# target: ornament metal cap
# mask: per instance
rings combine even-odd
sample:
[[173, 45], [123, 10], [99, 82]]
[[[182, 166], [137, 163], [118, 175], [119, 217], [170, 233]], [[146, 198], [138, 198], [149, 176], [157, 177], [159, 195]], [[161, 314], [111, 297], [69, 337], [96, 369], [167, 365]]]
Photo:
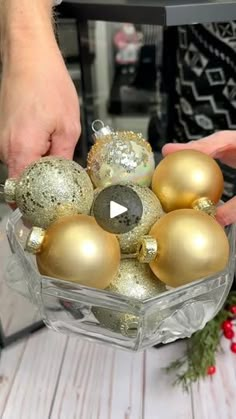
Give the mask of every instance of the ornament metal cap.
[[4, 196], [6, 203], [12, 204], [16, 202], [16, 191], [17, 179], [13, 178], [10, 178], [6, 180], [4, 187]]
[[203, 197], [198, 199], [193, 202], [192, 207], [193, 209], [202, 211], [213, 217], [215, 217], [216, 213], [216, 207], [214, 203], [208, 198], [207, 197]]
[[102, 120], [96, 120], [92, 122], [92, 127], [93, 133], [94, 131], [93, 137], [95, 141], [95, 142], [99, 139], [107, 135], [109, 135], [115, 131], [111, 128], [112, 127], [107, 126], [106, 127]]
[[45, 238], [46, 231], [44, 229], [37, 227], [33, 227], [29, 235], [25, 246], [25, 250], [31, 253], [35, 254], [40, 252], [43, 242]]
[[153, 237], [149, 236], [144, 236], [139, 244], [138, 249], [138, 254], [137, 258], [140, 262], [145, 263], [149, 263], [155, 260], [156, 257], [158, 252], [158, 244], [157, 240]]
[[139, 325], [138, 317], [133, 315], [127, 314], [123, 317], [125, 318], [121, 321], [120, 322], [120, 330], [123, 336], [125, 336], [131, 338], [135, 338], [137, 334]]

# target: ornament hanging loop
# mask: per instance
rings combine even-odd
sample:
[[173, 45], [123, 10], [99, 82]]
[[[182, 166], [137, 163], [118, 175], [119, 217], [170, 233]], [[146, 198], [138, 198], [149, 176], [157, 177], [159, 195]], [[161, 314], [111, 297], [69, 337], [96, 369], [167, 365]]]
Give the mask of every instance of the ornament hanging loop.
[[105, 137], [103, 136], [111, 135], [114, 131], [109, 125], [105, 126], [104, 122], [102, 120], [96, 119], [98, 120], [94, 120], [91, 126], [93, 133], [94, 131], [93, 138], [95, 142], [99, 139]]
[[[103, 121], [98, 119], [96, 120], [94, 120], [92, 124], [92, 129], [94, 133], [96, 133], [100, 131], [101, 129], [105, 127], [105, 125]], [[100, 129], [97, 129], [98, 128]]]

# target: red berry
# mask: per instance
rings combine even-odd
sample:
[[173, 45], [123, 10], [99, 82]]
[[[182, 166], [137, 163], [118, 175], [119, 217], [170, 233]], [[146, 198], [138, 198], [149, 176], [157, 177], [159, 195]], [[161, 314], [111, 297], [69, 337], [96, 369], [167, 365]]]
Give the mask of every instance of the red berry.
[[213, 364], [212, 366], [209, 366], [207, 370], [207, 374], [210, 375], [211, 375], [215, 374], [216, 370], [216, 368]]
[[230, 320], [226, 320], [222, 323], [222, 327], [223, 331], [230, 330], [232, 329], [232, 321]]
[[230, 348], [233, 353], [236, 353], [236, 342], [232, 342], [232, 343]]
[[224, 329], [224, 334], [225, 338], [229, 339], [230, 341], [234, 336], [234, 331], [231, 329], [226, 329], [225, 331]]
[[236, 313], [236, 305], [230, 307], [230, 312], [235, 315]]

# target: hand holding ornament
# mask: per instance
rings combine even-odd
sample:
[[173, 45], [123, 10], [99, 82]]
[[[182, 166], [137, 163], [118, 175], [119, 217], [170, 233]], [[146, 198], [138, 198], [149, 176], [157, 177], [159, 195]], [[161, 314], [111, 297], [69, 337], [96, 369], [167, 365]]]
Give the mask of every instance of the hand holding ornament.
[[19, 0], [1, 0], [0, 5], [1, 57], [2, 67], [0, 97], [0, 158], [8, 166], [9, 176], [17, 178], [28, 165], [46, 155], [51, 156], [57, 156], [72, 159], [75, 147], [81, 133], [80, 120], [80, 112], [77, 92], [69, 74], [56, 40], [52, 16], [53, 1], [24, 1], [19, 4]]
[[[216, 133], [197, 141], [193, 141], [186, 144], [166, 144], [163, 148], [163, 155], [166, 156], [171, 154], [174, 152], [182, 150], [195, 150], [200, 151], [210, 156], [215, 159], [218, 159], [224, 163], [236, 169], [236, 131], [222, 131]], [[216, 211], [216, 217], [219, 222], [224, 226], [231, 224], [236, 222], [236, 197], [234, 197], [223, 205], [218, 207]], [[213, 183], [216, 181], [213, 179]]]

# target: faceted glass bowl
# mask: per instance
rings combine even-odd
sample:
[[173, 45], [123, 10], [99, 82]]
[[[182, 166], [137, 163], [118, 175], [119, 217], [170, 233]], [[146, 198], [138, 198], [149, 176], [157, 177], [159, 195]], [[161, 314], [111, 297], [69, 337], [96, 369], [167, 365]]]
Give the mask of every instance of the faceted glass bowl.
[[[79, 336], [129, 350], [138, 351], [162, 343], [168, 343], [180, 338], [190, 337], [196, 331], [203, 328], [207, 322], [213, 318], [221, 308], [231, 288], [234, 276], [235, 266], [236, 225], [227, 228], [227, 233], [230, 245], [230, 257], [229, 262], [225, 270], [215, 275], [176, 289], [172, 289], [156, 296], [143, 301], [105, 291], [85, 287], [77, 284], [42, 276], [37, 269], [35, 257], [24, 251], [25, 242], [29, 231], [22, 221], [21, 213], [17, 209], [9, 219], [7, 226], [7, 234], [12, 252], [6, 272], [6, 279], [9, 285], [26, 296], [37, 306], [46, 325], [56, 331]], [[112, 321], [106, 322], [106, 328], [96, 316], [99, 312]]]

